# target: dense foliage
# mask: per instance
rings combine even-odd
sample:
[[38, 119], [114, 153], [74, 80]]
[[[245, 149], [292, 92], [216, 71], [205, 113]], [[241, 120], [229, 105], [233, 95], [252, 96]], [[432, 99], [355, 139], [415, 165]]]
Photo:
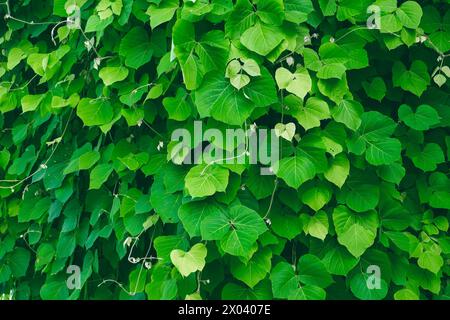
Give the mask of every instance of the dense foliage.
[[[448, 235], [450, 200], [449, 160], [450, 154], [450, 113], [448, 52], [450, 48], [450, 1], [333, 0], [0, 0], [0, 97], [0, 297], [18, 299], [444, 299], [450, 297], [450, 239]], [[170, 134], [179, 127], [193, 131], [194, 120], [202, 120], [204, 126], [224, 132], [228, 128], [273, 128], [280, 137], [280, 160], [275, 175], [261, 175], [260, 164], [182, 164], [191, 150], [178, 149]], [[381, 279], [377, 289], [367, 287], [371, 267], [379, 268]], [[77, 265], [81, 269], [80, 288], [70, 288], [69, 282]], [[218, 142], [196, 137], [193, 150]]]

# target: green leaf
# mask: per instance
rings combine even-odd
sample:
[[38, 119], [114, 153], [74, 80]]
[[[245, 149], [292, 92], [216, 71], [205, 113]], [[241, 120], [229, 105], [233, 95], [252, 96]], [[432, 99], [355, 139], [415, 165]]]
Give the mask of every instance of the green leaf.
[[117, 82], [120, 82], [126, 79], [129, 73], [128, 69], [122, 66], [120, 67], [106, 67], [102, 68], [99, 72], [99, 76], [103, 81], [105, 85], [105, 86], [109, 86]]
[[295, 124], [291, 122], [286, 124], [278, 123], [275, 126], [274, 130], [277, 137], [281, 137], [291, 142], [294, 137], [296, 129]]
[[202, 82], [204, 75], [210, 71], [217, 70], [225, 70], [229, 48], [229, 42], [224, 37], [223, 33], [217, 30], [209, 32], [203, 35], [199, 42], [196, 38], [196, 31], [193, 23], [185, 20], [178, 20], [173, 29], [173, 36], [174, 52], [180, 63], [182, 70], [184, 82], [188, 90], [197, 89]]
[[322, 12], [324, 16], [331, 16], [335, 14], [337, 9], [337, 7], [336, 0], [319, 0], [319, 5]]
[[178, 270], [183, 277], [186, 277], [192, 273], [198, 271], [202, 271], [205, 266], [205, 259], [207, 255], [207, 250], [204, 244], [200, 243], [197, 243], [187, 252], [178, 249], [172, 250], [170, 254], [170, 258], [172, 262]]
[[29, 251], [23, 248], [17, 247], [11, 254], [8, 258], [8, 264], [12, 274], [15, 278], [19, 278], [25, 276], [28, 268], [29, 266], [31, 255]]
[[188, 173], [185, 178], [185, 182], [187, 190], [192, 197], [201, 197], [213, 195], [217, 192], [224, 192], [228, 184], [229, 173], [228, 169], [226, 169], [217, 165], [197, 165], [191, 169]]
[[376, 276], [374, 275], [368, 274], [360, 272], [356, 274], [351, 278], [350, 283], [350, 288], [353, 294], [358, 298], [362, 300], [381, 300], [387, 296], [388, 290], [388, 286], [385, 280], [381, 278], [379, 279], [380, 283], [380, 288], [374, 287], [375, 288], [369, 287], [371, 281], [370, 276]]
[[239, 285], [232, 283], [227, 283], [224, 287], [222, 291], [222, 296], [221, 296], [223, 300], [237, 300], [235, 299], [244, 300], [268, 300], [272, 299], [272, 292], [269, 281], [263, 281], [257, 285], [253, 288], [248, 287]]
[[434, 273], [438, 273], [444, 264], [444, 259], [440, 256], [439, 251], [431, 250], [427, 250], [420, 254], [420, 255], [417, 262], [420, 268], [426, 269]]
[[415, 29], [419, 26], [423, 12], [421, 6], [417, 2], [413, 1], [407, 1], [402, 3], [398, 9], [397, 8], [396, 14], [403, 25], [403, 26], [408, 28]]
[[[256, 76], [252, 78], [250, 83], [244, 87], [242, 91], [245, 97], [247, 97], [254, 103], [256, 107], [265, 107], [275, 103], [278, 101], [277, 90], [276, 92], [275, 82], [272, 76], [265, 67], [260, 67], [260, 76]], [[244, 66], [245, 69], [245, 63]]]
[[[317, 212], [314, 216], [307, 216], [306, 220], [307, 220], [304, 224], [303, 228], [306, 234], [308, 234], [323, 241], [326, 237], [328, 233], [329, 227], [328, 217], [326, 213], [322, 210]], [[306, 217], [306, 215], [303, 216]]]
[[434, 125], [438, 124], [440, 121], [440, 117], [436, 110], [430, 106], [425, 104], [418, 106], [415, 112], [412, 111], [411, 107], [403, 103], [398, 110], [398, 115], [401, 120], [409, 127], [415, 130], [424, 131], [429, 129]]
[[376, 166], [381, 165], [387, 165], [391, 164], [400, 159], [401, 148], [401, 144], [399, 140], [392, 138], [387, 138], [384, 140], [376, 140], [372, 142], [367, 142], [368, 146], [366, 153], [366, 158], [369, 163]]
[[337, 235], [338, 242], [346, 247], [354, 257], [360, 257], [366, 250], [368, 248], [373, 245], [377, 233], [378, 223], [379, 225], [377, 213], [373, 211], [369, 211], [362, 213], [353, 214], [350, 210], [343, 206], [339, 206], [333, 210], [333, 221]]
[[230, 82], [233, 86], [234, 87], [239, 90], [244, 87], [250, 83], [250, 78], [248, 75], [242, 74], [239, 74], [235, 75], [230, 78]]
[[284, 18], [284, 5], [282, 0], [261, 0], [257, 2], [257, 11], [256, 13], [263, 22], [268, 24], [277, 26], [281, 24]]
[[98, 164], [90, 173], [90, 178], [89, 189], [99, 189], [108, 178], [111, 173], [112, 173], [113, 169], [112, 165], [110, 164]]
[[288, 212], [283, 212], [280, 210], [274, 210], [274, 212], [270, 214], [270, 219], [271, 227], [274, 233], [279, 236], [285, 238], [289, 240], [293, 239], [301, 233], [302, 229], [302, 222], [299, 216], [295, 214], [291, 214]]
[[303, 285], [300, 283], [299, 276], [295, 274], [294, 268], [296, 267], [284, 262], [279, 262], [274, 268], [271, 274], [272, 290], [275, 298], [298, 300], [324, 300], [326, 293], [322, 288], [312, 285]]
[[408, 91], [420, 97], [430, 83], [430, 78], [426, 64], [420, 60], [414, 60], [411, 65], [410, 70], [407, 70], [403, 63], [399, 61], [395, 62], [392, 70], [393, 78], [392, 78], [394, 87], [400, 87], [404, 90]]
[[330, 166], [324, 174], [325, 178], [340, 188], [343, 186], [349, 174], [350, 170], [350, 164], [347, 158], [344, 154], [339, 154], [332, 160]]
[[241, 125], [250, 115], [256, 106], [240, 92], [235, 89], [225, 77], [219, 75], [211, 74], [204, 78], [205, 79], [204, 83], [197, 91], [195, 95], [195, 102], [199, 113], [201, 117], [206, 117], [210, 116], [219, 121], [232, 125]]
[[317, 286], [321, 288], [324, 288], [328, 286], [334, 281], [319, 258], [311, 254], [302, 255], [298, 262], [298, 266], [297, 267], [299, 275], [299, 280], [304, 284]]
[[69, 292], [66, 281], [62, 278], [61, 279], [57, 279], [51, 280], [47, 282], [41, 287], [40, 291], [40, 295], [43, 300], [64, 300], [68, 299], [69, 295]]
[[240, 41], [246, 48], [263, 56], [267, 55], [273, 50], [282, 42], [283, 38], [283, 34], [277, 27], [272, 25], [268, 25], [258, 21], [255, 25], [247, 29], [241, 36]]
[[171, 20], [179, 6], [179, 1], [175, 0], [163, 0], [159, 2], [158, 1], [158, 5], [154, 4], [150, 4], [146, 13], [150, 16], [150, 25], [153, 30], [160, 25]]
[[187, 250], [189, 246], [189, 243], [183, 235], [169, 235], [167, 236], [159, 236], [155, 238], [154, 243], [154, 247], [157, 253], [157, 257], [166, 262], [170, 260], [171, 252], [175, 249], [179, 249], [183, 251]]
[[331, 200], [332, 193], [331, 188], [330, 189], [327, 184], [322, 183], [311, 187], [303, 191], [301, 197], [302, 202], [309, 206], [309, 207], [315, 211], [319, 210], [327, 203]]
[[335, 243], [331, 242], [326, 248], [325, 254], [322, 260], [329, 273], [344, 276], [348, 274], [358, 263], [358, 259], [353, 256], [346, 248]]
[[345, 124], [350, 130], [356, 131], [359, 127], [361, 123], [361, 116], [364, 110], [362, 106], [359, 102], [352, 100], [343, 100], [336, 105], [331, 111], [332, 117], [338, 122]]
[[185, 229], [191, 237], [200, 236], [200, 226], [202, 221], [207, 217], [211, 215], [217, 216], [222, 213], [223, 209], [215, 203], [210, 201], [194, 201], [192, 202], [186, 203], [180, 206], [178, 213], [178, 215]]
[[98, 151], [92, 151], [85, 153], [79, 157], [79, 169], [81, 170], [85, 170], [89, 169], [100, 159], [100, 155]]
[[27, 112], [36, 110], [42, 101], [46, 96], [46, 94], [39, 94], [37, 95], [27, 95], [22, 98], [21, 101], [22, 108], [23, 112]]
[[307, 21], [308, 16], [314, 9], [311, 0], [284, 0], [285, 14], [285, 20], [298, 24]]
[[311, 89], [312, 84], [311, 79], [308, 72], [305, 68], [301, 67], [297, 68], [296, 72], [292, 73], [288, 70], [282, 67], [281, 67], [276, 70], [275, 77], [277, 84], [280, 89], [285, 89], [289, 92], [294, 94], [300, 98], [303, 99], [306, 95]]
[[384, 80], [380, 77], [374, 77], [371, 82], [366, 82], [366, 81], [362, 83], [364, 89], [366, 93], [369, 97], [378, 101], [381, 102], [384, 97], [385, 97], [387, 90]]
[[176, 97], [167, 97], [163, 99], [163, 104], [169, 114], [169, 119], [171, 119], [179, 121], [183, 121], [187, 119], [192, 113], [192, 109], [188, 101], [188, 96], [186, 92], [182, 88], [178, 89]]
[[406, 289], [401, 289], [396, 292], [395, 291], [394, 298], [396, 300], [419, 300], [419, 298], [417, 294], [413, 291], [405, 288]]
[[293, 116], [294, 116], [306, 131], [312, 128], [320, 126], [320, 121], [326, 119], [330, 118], [330, 111], [328, 105], [325, 101], [315, 97], [310, 97], [306, 102], [305, 106], [300, 106], [299, 109], [293, 112]]
[[347, 183], [338, 196], [343, 198], [348, 206], [354, 211], [361, 212], [373, 209], [377, 206], [380, 198], [380, 194], [379, 187], [373, 184], [369, 184], [362, 181], [352, 181]]
[[77, 115], [82, 119], [83, 123], [87, 126], [98, 126], [109, 123], [113, 117], [113, 109], [109, 101], [105, 99], [96, 99], [82, 98], [77, 107]]
[[317, 76], [320, 79], [333, 79], [331, 78], [341, 79], [344, 74], [346, 70], [346, 68], [343, 64], [339, 63], [329, 63], [331, 64], [326, 64], [322, 66], [318, 69]]
[[120, 44], [119, 54], [125, 57], [125, 65], [130, 68], [137, 69], [150, 61], [152, 57], [153, 51], [150, 40], [147, 33], [145, 29], [141, 27], [135, 27], [129, 31], [121, 41]]
[[423, 149], [417, 146], [412, 147], [407, 151], [407, 155], [411, 158], [415, 166], [420, 169], [424, 171], [432, 171], [436, 170], [438, 164], [443, 163], [445, 159], [443, 152], [439, 145], [434, 143], [427, 143]]
[[316, 173], [316, 169], [314, 163], [310, 159], [303, 155], [300, 154], [295, 156], [291, 157], [284, 158], [279, 161], [279, 168], [276, 175], [284, 180], [286, 184], [295, 189], [297, 189], [305, 182], [313, 178]]
[[242, 262], [237, 259], [232, 260], [231, 265], [231, 272], [236, 279], [240, 280], [252, 288], [263, 280], [270, 271], [271, 269], [271, 264], [272, 252], [267, 248], [264, 249], [254, 254], [252, 258], [246, 264]]
[[267, 228], [263, 220], [258, 213], [251, 209], [240, 205], [230, 207], [229, 211], [217, 217], [211, 215], [205, 218], [201, 223], [201, 230], [202, 238], [206, 240], [220, 240], [220, 245], [223, 250], [231, 255], [240, 256], [247, 256], [251, 248], [255, 243], [259, 236], [267, 230]]

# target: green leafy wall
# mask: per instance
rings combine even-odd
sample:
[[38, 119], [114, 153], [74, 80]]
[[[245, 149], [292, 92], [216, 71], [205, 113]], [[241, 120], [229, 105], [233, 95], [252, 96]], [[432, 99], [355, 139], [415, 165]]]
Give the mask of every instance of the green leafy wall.
[[[450, 297], [449, 275], [450, 239], [447, 232], [450, 204], [449, 160], [450, 152], [450, 116], [448, 52], [450, 48], [450, 1], [342, 0], [48, 0], [0, 0], [0, 105], [0, 297], [22, 299], [442, 299]], [[212, 128], [274, 128], [281, 137], [281, 158], [276, 175], [261, 175], [258, 164], [177, 165], [186, 153], [172, 153], [171, 133], [178, 128], [192, 129], [195, 119]], [[367, 283], [373, 280], [369, 265], [380, 269], [379, 287], [370, 290]], [[80, 269], [80, 289], [70, 287], [76, 273]]]

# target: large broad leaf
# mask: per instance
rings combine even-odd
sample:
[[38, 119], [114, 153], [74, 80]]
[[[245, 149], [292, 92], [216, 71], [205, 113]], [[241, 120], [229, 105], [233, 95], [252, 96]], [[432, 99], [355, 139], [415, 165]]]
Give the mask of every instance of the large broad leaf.
[[147, 13], [150, 17], [150, 25], [152, 29], [153, 29], [165, 22], [170, 21], [174, 15], [179, 5], [179, 1], [175, 0], [163, 0], [159, 2], [159, 5], [154, 4], [150, 4], [148, 8]]
[[324, 288], [330, 285], [334, 281], [330, 275], [321, 260], [317, 257], [311, 254], [304, 254], [299, 260], [297, 265], [299, 276], [299, 280], [303, 283], [308, 285], [312, 285]]
[[401, 148], [401, 144], [399, 140], [392, 138], [387, 138], [383, 140], [376, 140], [372, 142], [367, 142], [368, 146], [366, 152], [366, 158], [369, 163], [373, 165], [388, 165], [393, 163], [400, 158]]
[[328, 169], [324, 174], [325, 178], [340, 188], [343, 186], [349, 174], [350, 170], [350, 164], [347, 157], [343, 154], [339, 154], [332, 160]]
[[188, 96], [185, 90], [179, 88], [175, 97], [167, 97], [163, 99], [163, 104], [169, 115], [169, 119], [171, 119], [179, 121], [183, 121], [187, 119], [191, 115], [192, 111], [191, 105], [189, 103]]
[[281, 67], [276, 70], [275, 77], [277, 84], [280, 89], [285, 89], [289, 92], [294, 94], [302, 100], [311, 89], [312, 84], [310, 76], [306, 68], [298, 67], [295, 73], [291, 73], [288, 69]]
[[99, 75], [99, 76], [103, 81], [106, 86], [109, 86], [117, 82], [118, 82], [122, 81], [126, 79], [129, 73], [129, 71], [126, 67], [120, 66], [122, 67], [105, 67], [100, 70]]
[[311, 0], [284, 0], [285, 14], [285, 20], [298, 24], [306, 21], [309, 13], [311, 13], [314, 9]]
[[236, 283], [228, 283], [223, 287], [221, 298], [224, 300], [269, 300], [273, 299], [272, 292], [270, 285], [270, 282], [264, 280], [257, 285], [253, 288], [249, 288], [248, 286], [235, 284]]
[[420, 169], [424, 171], [432, 171], [436, 169], [438, 164], [443, 163], [445, 160], [444, 154], [441, 148], [438, 144], [432, 143], [428, 143], [422, 148], [417, 145], [413, 145], [407, 150], [407, 154], [412, 160], [415, 166]]
[[17, 278], [25, 276], [29, 266], [30, 260], [30, 253], [28, 250], [19, 247], [14, 250], [8, 258], [8, 265], [10, 269], [13, 276]]
[[61, 278], [55, 278], [53, 279], [51, 278], [41, 287], [40, 292], [40, 297], [44, 300], [64, 300], [68, 299], [69, 295], [69, 291], [67, 285], [66, 280], [67, 279], [59, 277]]
[[217, 30], [209, 32], [203, 35], [200, 41], [196, 41], [196, 33], [194, 24], [188, 21], [182, 19], [177, 21], [173, 29], [173, 36], [174, 52], [180, 62], [184, 81], [187, 89], [192, 90], [198, 88], [202, 82], [204, 75], [208, 72], [214, 70], [225, 70], [229, 47], [229, 43], [224, 37], [222, 32]]
[[284, 37], [284, 36], [280, 29], [272, 25], [267, 25], [263, 23], [258, 21], [255, 25], [246, 30], [242, 35], [240, 39], [241, 43], [248, 49], [257, 53], [263, 56], [267, 55], [280, 44]]
[[309, 207], [315, 211], [319, 210], [327, 203], [331, 200], [332, 193], [331, 188], [327, 185], [329, 184], [321, 183], [315, 186], [311, 186], [307, 189], [302, 192], [301, 198], [302, 202], [309, 206]]
[[222, 213], [224, 209], [214, 202], [210, 201], [194, 201], [192, 202], [186, 203], [180, 206], [178, 213], [178, 215], [185, 229], [191, 237], [200, 236], [200, 227], [201, 223], [206, 217], [210, 215], [217, 216]]
[[247, 257], [251, 248], [255, 243], [259, 236], [267, 230], [267, 228], [263, 220], [258, 213], [251, 209], [241, 205], [231, 206], [229, 211], [219, 216], [209, 216], [204, 219], [201, 224], [201, 230], [202, 238], [206, 240], [220, 240], [221, 248], [226, 252], [232, 255]]
[[83, 121], [86, 126], [99, 126], [108, 123], [112, 120], [113, 116], [113, 109], [109, 101], [105, 99], [93, 99], [85, 98], [79, 101], [77, 108], [77, 114]]
[[135, 27], [129, 31], [121, 41], [120, 45], [119, 54], [125, 57], [125, 65], [134, 69], [137, 69], [151, 60], [153, 51], [151, 44], [150, 39], [145, 29], [141, 27]]
[[330, 113], [327, 102], [315, 97], [310, 97], [306, 102], [305, 106], [300, 106], [298, 110], [294, 111], [293, 115], [306, 131], [312, 128], [320, 126], [320, 121], [326, 119], [330, 118]]
[[331, 113], [333, 118], [338, 122], [345, 124], [349, 128], [354, 131], [358, 129], [361, 123], [361, 116], [364, 110], [362, 106], [359, 102], [352, 100], [343, 100], [339, 103], [332, 109]]
[[374, 141], [383, 139], [391, 135], [394, 131], [396, 127], [395, 122], [391, 118], [384, 115], [378, 112], [374, 111], [363, 113], [362, 117], [362, 124], [358, 131], [358, 132], [365, 140], [370, 141]]
[[380, 189], [378, 185], [362, 180], [365, 178], [361, 177], [358, 179], [349, 179], [349, 180], [342, 189], [337, 195], [337, 198], [340, 203], [344, 203], [348, 206], [353, 210], [359, 212], [363, 212], [368, 210], [375, 209], [379, 202], [380, 198]]
[[362, 213], [354, 213], [352, 212], [344, 206], [338, 206], [333, 212], [333, 221], [337, 235], [338, 242], [346, 247], [353, 256], [358, 257], [362, 255], [365, 251], [368, 248], [373, 244], [377, 233], [378, 223], [378, 214], [374, 211], [369, 211]]
[[365, 112], [361, 117], [362, 123], [353, 139], [350, 142], [348, 147], [350, 151], [357, 154], [361, 154], [366, 150], [366, 160], [373, 165], [385, 165], [393, 163], [400, 158], [401, 146], [400, 142], [396, 139], [390, 138], [396, 127], [396, 123], [389, 117], [375, 111]]
[[200, 243], [196, 243], [188, 252], [178, 249], [173, 250], [170, 254], [170, 258], [172, 262], [178, 270], [182, 276], [186, 277], [192, 273], [198, 271], [202, 271], [205, 265], [205, 259], [207, 255], [207, 250], [204, 244]]
[[276, 103], [278, 100], [275, 84], [272, 76], [265, 67], [260, 67], [260, 75], [252, 78], [249, 84], [244, 87], [243, 90], [244, 95], [250, 99], [254, 103], [256, 107], [265, 107], [272, 104]]
[[99, 189], [108, 178], [111, 173], [112, 173], [113, 169], [112, 165], [110, 164], [100, 164], [93, 168], [93, 169], [90, 173], [90, 178], [89, 189]]
[[316, 172], [316, 168], [313, 162], [307, 157], [301, 154], [290, 157], [284, 158], [279, 161], [279, 168], [276, 175], [284, 180], [286, 184], [293, 188], [297, 189], [306, 181], [311, 179], [315, 176]]
[[201, 197], [208, 196], [212, 195], [217, 192], [224, 192], [228, 184], [229, 170], [217, 165], [204, 165], [198, 165], [192, 168], [188, 173], [185, 178], [185, 184], [187, 189], [189, 193], [192, 197]]
[[377, 276], [361, 272], [358, 272], [351, 278], [350, 283], [350, 288], [353, 294], [358, 298], [362, 300], [381, 300], [387, 295], [388, 291], [388, 286], [385, 280], [381, 278], [379, 279], [380, 283], [380, 287], [370, 287], [369, 284], [371, 284], [372, 279], [368, 277], [373, 277]]
[[358, 263], [358, 259], [353, 256], [345, 247], [338, 244], [332, 241], [323, 249], [325, 253], [322, 260], [329, 273], [344, 276], [348, 274]]
[[300, 277], [296, 274], [293, 266], [285, 262], [279, 262], [273, 269], [271, 273], [272, 290], [275, 298], [295, 300], [321, 300], [325, 299], [326, 293], [322, 288], [314, 285], [302, 284], [300, 281]]
[[430, 82], [430, 77], [427, 66], [423, 61], [419, 60], [415, 60], [411, 65], [409, 71], [402, 62], [398, 61], [395, 62], [392, 70], [393, 78], [393, 85], [396, 87], [400, 87], [404, 90], [408, 91], [420, 97], [426, 89]]
[[284, 4], [282, 0], [261, 0], [257, 2], [257, 16], [265, 23], [276, 26], [281, 25], [284, 19]]
[[435, 245], [428, 250], [426, 250], [420, 254], [420, 255], [417, 262], [418, 266], [424, 269], [426, 269], [436, 274], [438, 273], [444, 264], [444, 260], [441, 256], [441, 249], [439, 246]]
[[273, 208], [273, 213], [272, 211], [270, 217], [271, 227], [272, 231], [277, 235], [286, 239], [291, 240], [300, 234], [302, 230], [302, 222], [300, 218], [297, 214], [291, 214], [280, 208]]
[[440, 116], [434, 108], [430, 106], [425, 104], [418, 106], [414, 113], [411, 108], [411, 107], [403, 103], [398, 110], [398, 115], [401, 120], [409, 127], [415, 130], [423, 131], [427, 130], [432, 126], [438, 124], [440, 120]]
[[231, 272], [235, 278], [242, 281], [250, 287], [252, 288], [263, 280], [270, 271], [271, 269], [271, 265], [272, 253], [270, 249], [266, 248], [254, 254], [252, 258], [246, 264], [237, 259], [232, 260], [231, 265]]
[[403, 26], [408, 28], [415, 29], [419, 26], [423, 12], [421, 6], [417, 2], [413, 1], [407, 1], [402, 3], [398, 9], [397, 8], [396, 14]]
[[337, 5], [336, 0], [319, 0], [319, 5], [322, 12], [324, 16], [331, 16], [335, 14], [337, 9]]
[[255, 107], [254, 103], [245, 97], [243, 93], [234, 88], [225, 77], [217, 74], [212, 73], [205, 77], [205, 80], [203, 84], [197, 91], [195, 95], [195, 102], [198, 110], [201, 117], [206, 117], [211, 116], [215, 119], [228, 124], [235, 125], [241, 125], [251, 114]]

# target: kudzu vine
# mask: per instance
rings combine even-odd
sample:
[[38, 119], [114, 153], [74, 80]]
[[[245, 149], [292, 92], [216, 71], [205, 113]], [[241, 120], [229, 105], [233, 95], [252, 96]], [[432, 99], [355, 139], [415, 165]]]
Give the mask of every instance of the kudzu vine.
[[[450, 239], [448, 235], [450, 200], [449, 160], [450, 154], [450, 105], [449, 88], [450, 13], [448, 1], [354, 0], [51, 0], [0, 0], [0, 285], [0, 299], [365, 299], [428, 300], [450, 298]], [[230, 130], [245, 132], [241, 145], [226, 146], [220, 138]], [[252, 139], [266, 129], [271, 135], [253, 151]], [[174, 141], [173, 133], [183, 129], [189, 141]], [[279, 155], [274, 162], [266, 163], [260, 150], [268, 156]], [[205, 135], [195, 131], [199, 122], [211, 134]], [[202, 162], [190, 161], [200, 152]]]

